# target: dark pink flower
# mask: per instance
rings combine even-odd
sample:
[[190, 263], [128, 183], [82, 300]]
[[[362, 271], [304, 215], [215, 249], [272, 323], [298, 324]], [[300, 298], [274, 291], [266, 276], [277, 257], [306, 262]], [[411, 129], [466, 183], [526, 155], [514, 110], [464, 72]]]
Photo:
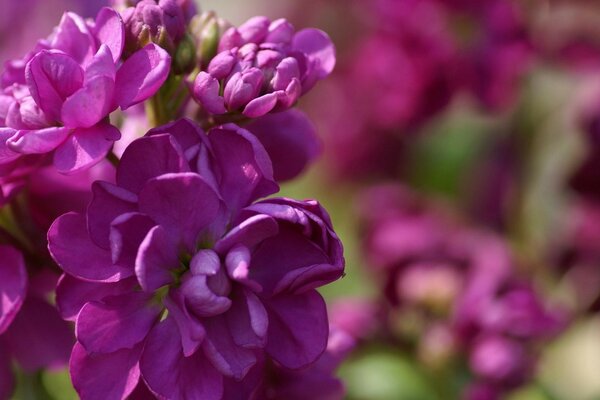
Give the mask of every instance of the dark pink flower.
[[13, 83], [5, 88], [1, 101], [0, 118], [6, 127], [2, 142], [2, 164], [24, 155], [53, 153], [53, 163], [60, 172], [70, 173], [89, 167], [104, 158], [115, 140], [120, 139], [120, 133], [107, 119], [108, 115], [118, 107], [125, 109], [150, 97], [156, 92], [168, 75], [170, 59], [166, 51], [151, 43], [122, 63], [120, 59], [124, 43], [124, 26], [118, 14], [109, 8], [103, 8], [91, 24], [75, 14], [67, 12], [43, 49], [27, 57], [23, 77], [12, 78]]
[[54, 223], [49, 232], [49, 248], [54, 258], [65, 272], [58, 287], [57, 302], [64, 317], [76, 321], [77, 342], [71, 355], [71, 371], [75, 387], [83, 399], [119, 399], [127, 397], [136, 387], [141, 376], [155, 396], [176, 399], [190, 398], [221, 399], [225, 378], [240, 382], [262, 358], [267, 355], [283, 367], [295, 369], [312, 365], [326, 349], [328, 326], [324, 302], [315, 289], [340, 277], [343, 271], [342, 247], [324, 210], [314, 201], [301, 202], [287, 199], [254, 200], [277, 191], [267, 153], [254, 136], [234, 125], [219, 126], [205, 134], [190, 121], [181, 120], [149, 132], [147, 137], [134, 141], [123, 154], [117, 173], [116, 185], [100, 182], [93, 184], [94, 198], [85, 214], [65, 214]]

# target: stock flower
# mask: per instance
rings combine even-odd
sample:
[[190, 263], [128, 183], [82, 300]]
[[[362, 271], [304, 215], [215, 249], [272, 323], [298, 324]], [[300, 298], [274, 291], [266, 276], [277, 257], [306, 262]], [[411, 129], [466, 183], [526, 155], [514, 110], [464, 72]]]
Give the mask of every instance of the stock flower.
[[329, 75], [335, 66], [335, 49], [329, 37], [322, 31], [315, 29], [304, 29], [297, 32], [291, 24], [283, 18], [272, 22], [265, 17], [254, 17], [237, 28], [233, 27], [227, 30], [220, 39], [218, 53], [209, 64], [206, 71], [200, 72], [196, 78], [193, 87], [193, 95], [206, 111], [212, 114], [224, 114], [228, 112], [240, 112], [247, 117], [256, 118], [273, 111], [279, 111], [289, 108], [318, 81]]
[[558, 310], [548, 308], [529, 283], [517, 276], [514, 259], [506, 244], [498, 237], [490, 233], [465, 226], [456, 221], [440, 208], [432, 207], [403, 187], [391, 185], [382, 185], [366, 191], [361, 202], [361, 213], [364, 223], [364, 245], [369, 262], [381, 278], [381, 283], [388, 304], [402, 317], [404, 312], [417, 312], [429, 316], [424, 324], [426, 329], [444, 324], [451, 335], [450, 343], [455, 343], [453, 352], [461, 355], [467, 362], [474, 377], [472, 383], [480, 385], [466, 390], [478, 392], [474, 388], [493, 388], [495, 393], [501, 394], [526, 382], [531, 376], [536, 359], [535, 344], [558, 333], [563, 326], [564, 316]]
[[295, 369], [312, 365], [325, 350], [329, 330], [324, 302], [315, 289], [340, 277], [343, 271], [342, 247], [325, 212], [316, 202], [285, 199], [254, 200], [277, 191], [268, 156], [258, 140], [250, 133], [234, 125], [214, 128], [205, 134], [189, 120], [180, 120], [149, 132], [147, 136], [133, 142], [124, 153], [116, 174], [116, 185], [96, 181], [93, 187], [94, 196], [86, 214], [65, 214], [54, 223], [48, 234], [49, 248], [53, 257], [65, 272], [57, 288], [57, 303], [64, 317], [76, 322], [77, 343], [73, 349], [70, 368], [75, 388], [83, 399], [119, 399], [127, 397], [136, 387], [141, 377], [156, 396], [172, 399], [194, 398], [221, 399], [224, 393], [224, 380], [242, 381], [265, 355], [283, 367]]
[[58, 171], [70, 173], [89, 167], [104, 158], [115, 140], [121, 138], [118, 129], [109, 123], [107, 116], [118, 107], [125, 109], [146, 99], [156, 92], [168, 75], [170, 58], [164, 50], [151, 43], [120, 64], [124, 41], [124, 26], [118, 14], [112, 9], [102, 8], [93, 23], [87, 22], [74, 13], [65, 13], [55, 32], [37, 53], [28, 55], [23, 74], [12, 77], [0, 100], [0, 119], [4, 124], [0, 164], [4, 164], [25, 155], [53, 153], [53, 162]]

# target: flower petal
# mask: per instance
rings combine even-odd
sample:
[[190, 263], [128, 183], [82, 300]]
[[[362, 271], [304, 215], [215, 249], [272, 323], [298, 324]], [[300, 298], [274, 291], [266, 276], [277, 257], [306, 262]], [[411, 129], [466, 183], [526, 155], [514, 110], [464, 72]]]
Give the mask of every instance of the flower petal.
[[178, 258], [179, 254], [179, 250], [177, 244], [172, 236], [161, 226], [154, 226], [148, 233], [140, 245], [135, 263], [135, 270], [137, 278], [142, 288], [147, 291], [153, 291], [172, 282], [173, 278], [171, 271], [179, 266], [180, 262]]
[[326, 33], [320, 30], [312, 28], [309, 28], [298, 31], [294, 36], [292, 44], [294, 49], [307, 54], [309, 60], [315, 63], [315, 69], [318, 79], [323, 79], [333, 71], [336, 63], [336, 59], [335, 48], [332, 41]]
[[125, 27], [120, 15], [117, 11], [109, 7], [103, 7], [98, 13], [95, 19], [94, 33], [99, 42], [107, 45], [110, 49], [114, 63], [118, 62], [121, 56], [125, 42]]
[[148, 215], [159, 224], [164, 227], [167, 232], [185, 243], [189, 250], [196, 249], [197, 242], [203, 232], [217, 217], [220, 206], [219, 199], [214, 191], [199, 175], [192, 173], [172, 173], [159, 176], [149, 181], [139, 193], [139, 211]]
[[236, 344], [227, 323], [227, 319], [222, 316], [212, 317], [202, 321], [207, 333], [203, 346], [203, 349], [206, 356], [221, 373], [240, 381], [248, 372], [252, 366], [256, 363], [257, 359], [253, 351], [242, 347]]
[[220, 178], [218, 184], [220, 194], [231, 212], [235, 215], [242, 208], [248, 205], [257, 199], [277, 192], [279, 187], [273, 180], [273, 173], [272, 166], [267, 153], [256, 137], [245, 130], [233, 125], [227, 125], [210, 130], [209, 138], [214, 156], [214, 163], [218, 169], [217, 174]]
[[95, 125], [104, 118], [111, 112], [114, 88], [114, 81], [109, 77], [100, 75], [88, 80], [83, 87], [67, 98], [62, 107], [61, 114], [61, 118], [64, 125], [71, 128], [89, 128]]
[[2, 334], [9, 326], [22, 306], [26, 294], [27, 280], [27, 273], [25, 267], [25, 262], [21, 253], [9, 245], [4, 245], [0, 247], [0, 257], [3, 261], [0, 264], [0, 276], [3, 276], [0, 280], [0, 334]]
[[129, 278], [114, 283], [94, 282], [83, 281], [64, 273], [59, 280], [56, 290], [56, 305], [63, 319], [70, 321], [75, 321], [80, 311], [87, 302], [100, 300], [106, 297], [119, 295], [130, 291], [136, 283], [135, 279]]
[[129, 145], [121, 158], [117, 172], [116, 179], [119, 186], [128, 190], [134, 193], [138, 193], [149, 179], [168, 173], [181, 172], [185, 172], [189, 171], [189, 166], [183, 155], [181, 148], [172, 135], [164, 134], [159, 134], [148, 137], [144, 137], [136, 140]]
[[295, 369], [304, 367], [314, 362], [326, 350], [329, 329], [325, 304], [320, 294], [313, 290], [300, 295], [279, 297], [274, 298], [265, 304], [269, 315], [268, 340], [266, 348], [269, 355], [286, 368]]
[[49, 152], [60, 146], [70, 134], [70, 129], [63, 127], [52, 127], [44, 129], [27, 131], [19, 131], [9, 139], [6, 142], [8, 148], [13, 151], [25, 154], [41, 154]]
[[279, 182], [295, 178], [318, 156], [321, 150], [321, 144], [313, 124], [304, 113], [295, 109], [266, 115], [252, 122], [247, 128], [251, 132], [257, 137], [265, 148], [270, 157], [273, 167], [275, 180]]
[[143, 345], [139, 345], [132, 349], [124, 349], [113, 353], [103, 354], [88, 354], [81, 344], [76, 343], [71, 354], [70, 365], [71, 379], [76, 390], [82, 400], [125, 400], [137, 385], [140, 377], [139, 360]]
[[68, 213], [58, 218], [48, 230], [48, 247], [53, 258], [64, 271], [82, 280], [102, 282], [116, 282], [133, 275], [133, 270], [121, 267], [112, 263], [110, 252], [95, 245], [89, 237], [84, 216], [74, 213]]
[[66, 98], [73, 94], [82, 86], [84, 78], [84, 74], [80, 65], [72, 58], [68, 55], [60, 52], [43, 50], [33, 57], [28, 63], [26, 67], [25, 74], [26, 79], [31, 95], [40, 108], [47, 114], [49, 118], [56, 121], [60, 120], [62, 104]]
[[211, 364], [200, 350], [188, 357], [183, 356], [176, 324], [171, 318], [167, 318], [155, 327], [151, 332], [147, 340], [140, 362], [140, 366], [144, 379], [152, 392], [161, 398], [168, 398], [174, 400], [196, 399], [209, 400], [220, 400], [223, 393], [223, 377]]
[[140, 292], [132, 292], [120, 296], [108, 297], [100, 301], [89, 302], [81, 309], [76, 322], [76, 333], [78, 342], [90, 353], [110, 353], [123, 349], [132, 349], [145, 338], [157, 320], [162, 308], [156, 303], [151, 303], [151, 294]]
[[122, 109], [126, 109], [133, 105], [143, 101], [155, 94], [164, 82], [169, 74], [171, 58], [165, 50], [155, 44], [150, 43], [127, 59], [117, 72], [116, 79], [116, 87], [115, 94], [117, 103]]
[[33, 296], [29, 296], [24, 303], [22, 308], [10, 328], [3, 337], [7, 342], [13, 355], [23, 369], [28, 372], [33, 372], [43, 368], [58, 368], [66, 365], [69, 357], [69, 353], [74, 341], [72, 330], [68, 324], [62, 320], [55, 307], [45, 301]]
[[110, 251], [110, 231], [113, 220], [120, 215], [125, 213], [129, 213], [137, 210], [137, 196], [128, 191], [108, 182], [101, 181], [97, 181], [92, 184], [92, 199], [87, 209], [87, 222], [90, 238], [99, 246]]
[[83, 169], [91, 167], [101, 161], [106, 155], [115, 141], [120, 138], [120, 133], [116, 127], [106, 123], [100, 123], [90, 128], [79, 128], [73, 131], [73, 133], [56, 151], [54, 155], [54, 165], [61, 173], [74, 173]]
[[63, 14], [49, 48], [61, 50], [74, 59], [78, 64], [82, 65], [93, 56], [96, 49], [96, 40], [91, 33], [84, 19], [78, 15], [72, 12], [67, 12]]

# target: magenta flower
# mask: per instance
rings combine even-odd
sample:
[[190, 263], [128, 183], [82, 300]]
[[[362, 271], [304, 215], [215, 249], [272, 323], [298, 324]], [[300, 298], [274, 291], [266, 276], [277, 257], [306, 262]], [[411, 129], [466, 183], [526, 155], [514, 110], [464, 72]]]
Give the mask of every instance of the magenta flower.
[[240, 112], [247, 117], [256, 118], [273, 111], [285, 110], [295, 104], [299, 97], [313, 87], [315, 83], [330, 74], [335, 64], [335, 48], [326, 33], [316, 29], [304, 29], [295, 33], [294, 27], [287, 21], [281, 18], [272, 22], [265, 17], [253, 17], [238, 28], [232, 27], [222, 35], [219, 45], [219, 52], [210, 63], [207, 70], [199, 73], [193, 87], [193, 96], [210, 114], [224, 114], [228, 112]]
[[27, 61], [24, 73], [25, 85], [16, 81], [5, 89], [0, 108], [0, 118], [7, 128], [3, 137], [0, 163], [5, 163], [23, 155], [53, 153], [53, 163], [59, 171], [69, 173], [89, 167], [105, 157], [113, 142], [121, 137], [119, 131], [107, 121], [107, 116], [118, 107], [125, 109], [150, 97], [156, 92], [168, 75], [170, 59], [166, 52], [155, 44], [150, 44], [134, 54], [121, 65], [120, 60], [124, 42], [124, 26], [118, 14], [112, 9], [104, 8], [98, 14], [94, 23], [89, 23], [73, 13], [66, 13], [48, 43], [47, 48], [39, 51]]
[[[490, 233], [462, 225], [444, 211], [427, 204], [402, 186], [387, 185], [373, 188], [365, 193], [361, 202], [365, 236], [363, 242], [368, 260], [381, 279], [386, 302], [393, 308], [393, 313], [416, 312], [429, 316], [423, 329], [431, 331], [431, 327], [447, 325], [452, 352], [463, 357], [479, 387], [491, 388], [499, 395], [524, 383], [531, 377], [537, 356], [535, 349], [536, 344], [558, 333], [564, 325], [565, 319], [560, 310], [547, 308], [540, 294], [533, 290], [532, 285], [517, 276], [514, 259], [507, 245], [498, 237]], [[431, 347], [431, 343], [423, 342], [418, 345], [420, 351]]]
[[264, 356], [272, 358], [281, 366], [294, 369], [312, 365], [326, 349], [328, 326], [324, 302], [315, 289], [340, 277], [344, 268], [341, 243], [333, 231], [328, 215], [316, 202], [273, 199], [252, 203], [257, 199], [276, 191], [271, 165], [264, 149], [254, 136], [232, 124], [212, 129], [206, 135], [189, 120], [181, 120], [152, 131], [145, 137], [134, 141], [124, 153], [117, 171], [116, 185], [100, 182], [93, 184], [94, 198], [85, 214], [64, 214], [51, 227], [48, 236], [50, 253], [65, 272], [58, 287], [57, 302], [64, 318], [76, 321], [77, 343], [73, 349], [70, 368], [75, 387], [83, 399], [123, 399], [135, 389], [141, 377], [156, 396], [172, 399], [194, 398], [221, 399], [224, 379], [241, 381]]

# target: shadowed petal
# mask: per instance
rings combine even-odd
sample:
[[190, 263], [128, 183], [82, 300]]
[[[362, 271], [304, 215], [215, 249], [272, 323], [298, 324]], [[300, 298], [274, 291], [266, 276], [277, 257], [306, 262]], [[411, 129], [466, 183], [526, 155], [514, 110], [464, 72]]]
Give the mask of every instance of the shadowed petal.
[[138, 139], [131, 143], [125, 151], [120, 161], [116, 177], [118, 185], [134, 193], [138, 193], [146, 182], [152, 178], [168, 173], [181, 172], [185, 172], [189, 171], [189, 166], [183, 155], [181, 148], [172, 136], [167, 134], [159, 134], [149, 137], [145, 137]]
[[127, 294], [106, 298], [100, 301], [89, 302], [81, 309], [76, 322], [76, 333], [78, 342], [90, 353], [110, 353], [124, 348], [131, 349], [144, 339], [158, 318], [161, 308], [158, 304], [150, 302], [151, 294], [140, 292], [133, 292]]
[[183, 240], [189, 249], [195, 249], [197, 240], [203, 232], [215, 219], [219, 210], [219, 199], [214, 191], [199, 175], [192, 173], [180, 173], [176, 174], [166, 174], [150, 180], [139, 193], [139, 211], [148, 215], [176, 238]]
[[71, 379], [76, 390], [82, 400], [124, 400], [135, 388], [139, 382], [140, 372], [138, 364], [142, 348], [141, 344], [132, 349], [124, 349], [113, 353], [103, 354], [88, 354], [80, 343], [76, 343], [71, 354], [70, 365]]
[[95, 245], [88, 236], [85, 219], [81, 214], [69, 213], [58, 218], [51, 226], [48, 233], [48, 247], [53, 258], [64, 271], [74, 276], [84, 280], [103, 282], [116, 282], [132, 275], [134, 270], [124, 268], [112, 263], [110, 252]]
[[223, 393], [223, 377], [211, 364], [200, 350], [189, 357], [183, 356], [177, 328], [172, 319], [167, 318], [152, 330], [147, 340], [141, 360], [140, 366], [144, 379], [151, 390], [159, 397], [174, 400], [198, 399], [207, 400], [220, 400]]
[[269, 355], [286, 368], [297, 369], [308, 365], [317, 360], [326, 348], [329, 329], [325, 304], [320, 294], [313, 290], [300, 295], [288, 296], [275, 298], [265, 303], [269, 316], [268, 339], [266, 349]]
[[29, 296], [24, 303], [22, 308], [9, 329], [3, 337], [21, 368], [29, 372], [33, 372], [42, 368], [57, 368], [65, 366], [68, 361], [70, 350], [74, 342], [74, 338], [71, 327], [62, 319], [55, 308], [45, 301], [33, 296]]
[[136, 283], [134, 278], [129, 278], [113, 283], [93, 282], [83, 281], [66, 274], [63, 274], [59, 280], [56, 290], [56, 305], [63, 319], [71, 321], [75, 321], [82, 307], [88, 302], [100, 300], [106, 297], [124, 294], [130, 291]]
[[247, 128], [251, 132], [256, 135], [267, 151], [273, 164], [274, 176], [276, 181], [283, 181], [292, 179], [299, 175], [320, 153], [321, 145], [314, 126], [305, 114], [298, 110], [293, 109], [284, 112], [266, 115], [252, 122]]
[[11, 246], [4, 245], [0, 247], [0, 257], [3, 261], [0, 264], [0, 295], [0, 335], [4, 332], [11, 323], [21, 307], [26, 295], [27, 277], [24, 260], [22, 254]]

